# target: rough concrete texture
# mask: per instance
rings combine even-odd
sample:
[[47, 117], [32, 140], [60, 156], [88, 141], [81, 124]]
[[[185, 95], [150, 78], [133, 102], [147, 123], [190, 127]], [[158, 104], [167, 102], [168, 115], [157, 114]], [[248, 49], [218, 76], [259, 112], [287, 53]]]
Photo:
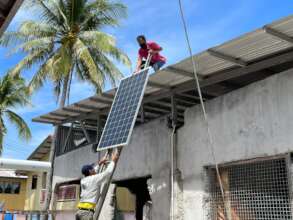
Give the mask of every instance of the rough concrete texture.
[[[293, 150], [293, 138], [292, 134], [293, 126], [293, 71], [289, 70], [223, 96], [206, 102], [206, 108], [209, 118], [210, 127], [213, 135], [215, 146], [214, 146], [217, 162], [221, 163], [283, 153]], [[114, 176], [114, 180], [123, 180], [150, 175], [153, 177], [148, 182], [153, 202], [153, 220], [169, 220], [170, 206], [170, 149], [171, 131], [167, 129], [165, 120], [159, 119], [135, 128], [130, 145], [124, 148]], [[176, 186], [177, 196], [177, 207], [178, 213], [184, 211], [184, 220], [205, 219], [206, 212], [203, 208], [206, 204], [206, 192], [204, 166], [214, 164], [208, 142], [205, 125], [199, 105], [187, 110], [185, 114], [185, 125], [178, 132], [178, 144], [177, 148], [178, 168], [182, 173], [182, 177]], [[98, 158], [96, 154], [92, 153], [90, 147], [85, 147], [56, 158], [55, 182], [63, 181], [80, 177], [80, 168], [82, 164], [93, 162]]]
[[[152, 175], [149, 186], [152, 191], [151, 195], [153, 204], [153, 219], [165, 220], [169, 219], [170, 195], [170, 139], [171, 131], [167, 128], [165, 119], [158, 119], [135, 128], [132, 136], [131, 142], [128, 146], [124, 147], [115, 172], [114, 180], [125, 180]], [[84, 147], [61, 156], [57, 157], [55, 162], [54, 183], [66, 181], [79, 178], [81, 177], [80, 170], [83, 164], [91, 163], [96, 161], [99, 155], [93, 153], [90, 146], [87, 147]]]
[[[280, 154], [293, 150], [293, 138], [292, 134], [293, 124], [293, 71], [289, 70], [281, 74], [276, 75], [205, 103], [209, 118], [209, 122], [215, 144], [214, 146], [217, 162], [221, 163], [253, 158], [263, 156]], [[203, 204], [204, 206], [204, 191], [205, 187], [203, 166], [214, 164], [209, 147], [206, 131], [200, 106], [196, 106], [185, 112], [185, 126], [179, 130], [178, 148], [179, 150], [178, 154], [179, 167], [182, 172], [184, 193], [184, 212], [186, 220], [200, 219], [204, 219]]]
[[179, 220], [184, 220], [184, 207], [183, 192], [184, 194], [183, 187], [183, 181], [181, 175], [181, 173], [178, 169], [175, 174], [174, 183], [174, 219]]

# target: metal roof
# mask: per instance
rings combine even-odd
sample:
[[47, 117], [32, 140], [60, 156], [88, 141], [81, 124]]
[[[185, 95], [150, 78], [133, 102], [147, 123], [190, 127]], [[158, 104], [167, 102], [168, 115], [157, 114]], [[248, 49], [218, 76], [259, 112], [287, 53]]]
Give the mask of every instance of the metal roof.
[[[221, 95], [272, 75], [293, 67], [293, 15], [267, 25], [254, 31], [227, 42], [204, 51], [193, 56], [197, 63], [197, 68], [204, 97], [207, 100]], [[154, 73], [150, 77], [143, 102], [143, 114], [139, 120], [143, 117], [147, 119], [152, 119], [171, 112], [171, 104], [170, 97], [175, 94], [177, 110], [179, 114], [179, 120], [183, 120], [183, 114], [185, 109], [199, 103], [198, 99], [198, 95], [195, 89], [194, 77], [190, 57]], [[115, 94], [115, 88], [100, 95], [96, 95], [44, 115], [34, 118], [33, 121], [37, 122], [53, 124], [62, 124], [82, 119], [93, 120], [97, 120], [97, 114], [101, 115], [105, 120]]]
[[23, 1], [24, 0], [0, 0], [0, 37], [4, 32], [15, 15], [17, 11], [21, 5]]
[[43, 142], [35, 149], [27, 159], [28, 160], [41, 160], [45, 155], [49, 154], [50, 148], [51, 148], [52, 138], [50, 134], [49, 136], [47, 136]]

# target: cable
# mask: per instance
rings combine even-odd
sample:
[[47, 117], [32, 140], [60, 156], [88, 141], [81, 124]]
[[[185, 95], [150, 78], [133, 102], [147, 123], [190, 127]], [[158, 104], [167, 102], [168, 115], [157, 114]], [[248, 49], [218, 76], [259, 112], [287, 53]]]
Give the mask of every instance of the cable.
[[171, 137], [171, 149], [172, 147], [171, 152], [171, 210], [170, 214], [171, 212], [171, 218], [169, 219], [173, 220], [174, 218], [174, 193], [175, 195], [174, 190], [174, 149], [175, 151], [174, 146], [174, 137], [176, 129], [176, 127], [174, 124]]
[[[187, 27], [185, 19], [184, 14], [183, 8], [181, 0], [178, 0], [180, 12], [181, 17], [185, 34], [186, 41], [191, 59], [192, 63], [192, 66], [196, 83], [198, 95], [199, 95], [200, 101], [205, 123], [207, 128], [207, 133], [209, 142], [209, 146], [211, 153], [213, 159], [215, 164], [217, 178], [219, 182], [222, 198], [225, 205], [225, 195], [223, 187], [223, 183], [220, 175], [219, 168], [214, 151], [214, 143], [212, 134], [210, 128], [208, 118], [205, 107], [203, 99], [198, 76], [195, 59], [194, 59], [190, 41]], [[226, 215], [228, 214], [227, 209], [224, 204], [224, 208], [226, 211]]]

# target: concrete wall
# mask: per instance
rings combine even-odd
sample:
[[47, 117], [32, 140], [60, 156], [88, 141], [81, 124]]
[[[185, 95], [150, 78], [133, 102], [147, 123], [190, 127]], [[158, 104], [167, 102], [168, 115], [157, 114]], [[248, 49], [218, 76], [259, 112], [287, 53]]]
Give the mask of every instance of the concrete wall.
[[[293, 150], [293, 69], [280, 74], [276, 75], [205, 103], [209, 118], [209, 122], [215, 143], [214, 147], [217, 162], [222, 163], [284, 153]], [[149, 185], [153, 202], [153, 220], [160, 220], [169, 219], [170, 201], [170, 140], [171, 131], [166, 127], [166, 123], [162, 118], [135, 128], [130, 145], [124, 148], [121, 158], [114, 176], [114, 180], [122, 180], [151, 175], [153, 177], [149, 181]], [[181, 219], [191, 220], [196, 219], [205, 219], [203, 206], [205, 205], [204, 199], [205, 195], [204, 166], [214, 164], [208, 142], [206, 130], [200, 106], [196, 106], [187, 110], [185, 114], [185, 125], [178, 132], [178, 165], [182, 175], [175, 187], [177, 192], [182, 193], [175, 202], [181, 213]], [[81, 166], [86, 163], [94, 162], [97, 158], [97, 154], [92, 153], [90, 147], [85, 147], [56, 158], [56, 164], [54, 182], [64, 181], [79, 178]]]
[[[210, 101], [206, 103], [210, 126], [213, 136], [215, 153], [217, 162], [221, 163], [253, 158], [263, 156], [280, 154], [293, 150], [293, 69], [253, 84], [247, 87]], [[183, 180], [184, 219], [188, 220], [199, 219], [204, 219], [203, 202], [205, 184], [204, 183], [204, 173], [203, 166], [207, 165], [214, 164], [209, 147], [206, 130], [200, 107], [197, 106], [188, 110], [185, 115], [185, 126], [179, 130], [178, 148], [179, 152], [178, 158]]]
[[[170, 154], [170, 136], [171, 132], [167, 127], [166, 119], [158, 119], [148, 123], [138, 126], [134, 130], [130, 144], [123, 149], [114, 177], [114, 180], [123, 180], [136, 178], [150, 175], [153, 177], [149, 181], [149, 185], [151, 189], [151, 195], [154, 206], [153, 213], [154, 219], [158, 219], [163, 220], [168, 219], [169, 212], [170, 188], [169, 190], [170, 174], [169, 162]], [[80, 169], [82, 165], [94, 162], [98, 160], [98, 154], [92, 152], [91, 146], [87, 146], [76, 150], [56, 158], [55, 162], [54, 183], [67, 181], [79, 178], [81, 177]]]

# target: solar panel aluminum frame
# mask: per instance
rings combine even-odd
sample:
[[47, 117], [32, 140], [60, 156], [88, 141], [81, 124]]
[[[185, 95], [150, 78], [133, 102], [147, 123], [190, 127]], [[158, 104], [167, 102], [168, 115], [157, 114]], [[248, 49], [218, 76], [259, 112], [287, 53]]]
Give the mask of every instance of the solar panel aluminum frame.
[[[128, 140], [124, 143], [122, 143], [110, 146], [109, 147], [99, 148], [99, 146], [105, 131], [106, 130], [104, 128], [96, 150], [98, 152], [116, 148], [119, 147], [127, 146], [130, 141], [131, 135], [133, 131], [137, 116], [139, 112], [140, 108], [137, 108], [134, 117], [134, 119], [131, 125], [127, 139]], [[136, 73], [136, 74], [140, 74], [142, 72], [147, 71], [147, 74], [145, 82], [143, 87], [142, 92], [139, 99], [138, 106], [141, 106], [142, 101], [144, 96], [145, 90], [147, 86], [149, 75], [150, 74], [148, 74], [151, 67], [148, 67], [144, 69]], [[109, 117], [115, 102], [118, 94], [119, 94], [120, 86], [119, 86], [117, 91], [115, 94], [114, 101], [113, 99], [112, 105], [110, 109], [106, 123], [104, 127], [105, 128], [107, 127]], [[122, 82], [125, 78], [126, 79], [130, 77], [125, 77], [121, 80]]]

